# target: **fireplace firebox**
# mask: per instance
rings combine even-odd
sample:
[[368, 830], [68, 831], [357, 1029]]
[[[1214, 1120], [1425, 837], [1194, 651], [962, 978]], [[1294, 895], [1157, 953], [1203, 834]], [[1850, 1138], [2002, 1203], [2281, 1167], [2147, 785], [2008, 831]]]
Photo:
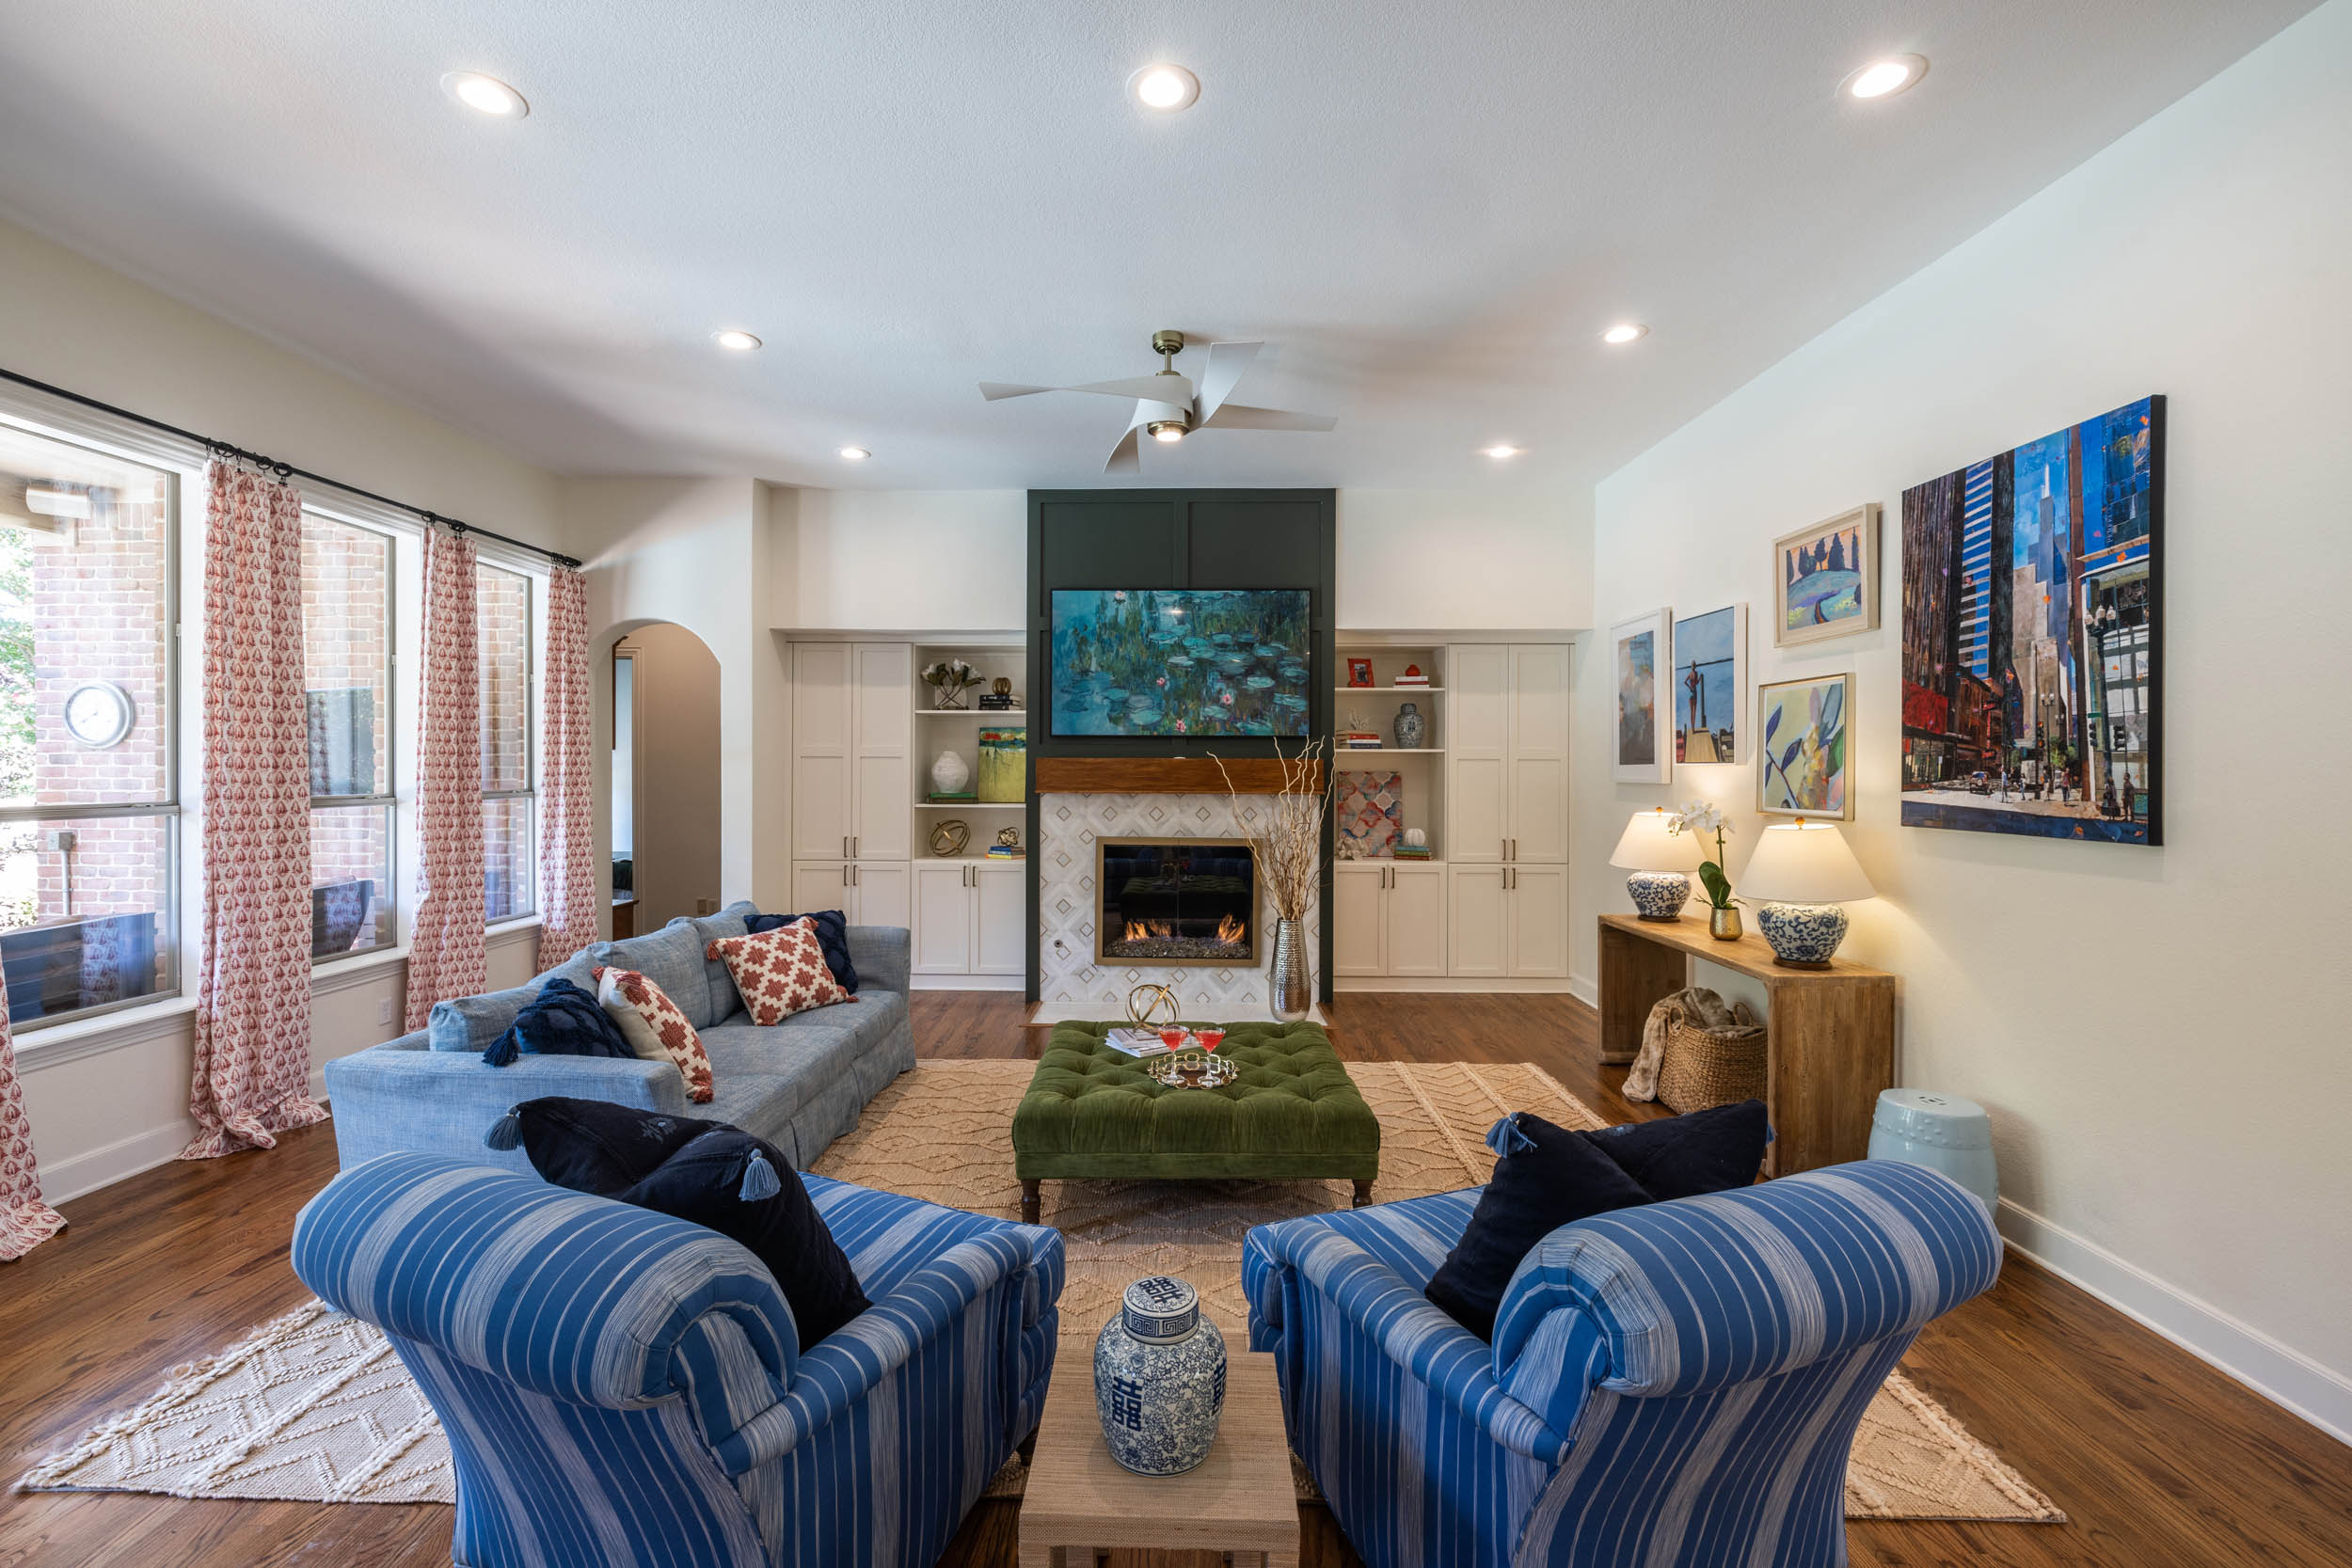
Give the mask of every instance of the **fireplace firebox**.
[[1253, 852], [1247, 842], [1230, 840], [1098, 838], [1096, 956], [1105, 963], [1248, 965], [1257, 958], [1257, 895]]

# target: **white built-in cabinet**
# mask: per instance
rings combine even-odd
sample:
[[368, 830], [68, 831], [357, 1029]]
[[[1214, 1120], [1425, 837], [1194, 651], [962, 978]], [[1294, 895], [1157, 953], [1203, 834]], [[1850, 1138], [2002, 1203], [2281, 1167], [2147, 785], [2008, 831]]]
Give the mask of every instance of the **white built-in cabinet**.
[[1334, 869], [1332, 974], [1336, 976], [1441, 976], [1448, 974], [1446, 867], [1435, 864], [1362, 861], [1339, 863]]
[[792, 645], [793, 706], [792, 764], [792, 830], [794, 900], [798, 909], [840, 909], [851, 923], [906, 926], [913, 911], [911, 793], [914, 787], [914, 728], [912, 649], [904, 642], [797, 642]]
[[913, 970], [919, 974], [1021, 975], [1025, 970], [1025, 919], [1026, 908], [1025, 868], [1020, 863], [987, 863], [960, 860], [916, 863], [914, 869], [915, 917]]
[[910, 864], [905, 862], [797, 863], [794, 869], [794, 906], [801, 911], [839, 909], [850, 924], [908, 927], [912, 923], [913, 887]]
[[1448, 648], [1448, 863], [1454, 864], [1565, 863], [1567, 844], [1568, 656], [1566, 644], [1459, 644]]

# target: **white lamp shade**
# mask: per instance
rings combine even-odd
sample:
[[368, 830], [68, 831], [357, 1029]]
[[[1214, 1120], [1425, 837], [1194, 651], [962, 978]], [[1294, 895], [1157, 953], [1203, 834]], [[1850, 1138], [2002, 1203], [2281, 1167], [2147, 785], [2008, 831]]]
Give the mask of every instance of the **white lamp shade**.
[[1876, 893], [1836, 826], [1832, 823], [1803, 821], [1770, 825], [1761, 832], [1756, 848], [1738, 880], [1738, 891], [1752, 899], [1791, 903], [1837, 903], [1872, 898]]
[[1612, 866], [1629, 870], [1672, 872], [1695, 872], [1707, 858], [1697, 836], [1688, 832], [1669, 832], [1669, 825], [1677, 820], [1675, 815], [1661, 808], [1636, 814], [1629, 822], [1610, 861]]

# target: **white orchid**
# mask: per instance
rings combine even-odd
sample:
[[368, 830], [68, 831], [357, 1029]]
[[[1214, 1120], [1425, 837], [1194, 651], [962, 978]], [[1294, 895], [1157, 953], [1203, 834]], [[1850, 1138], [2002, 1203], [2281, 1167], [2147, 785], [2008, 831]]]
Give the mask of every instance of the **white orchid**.
[[1682, 804], [1669, 822], [1669, 832], [1688, 832], [1700, 837], [1713, 836], [1728, 830], [1723, 812], [1719, 808], [1703, 800], [1692, 800]]

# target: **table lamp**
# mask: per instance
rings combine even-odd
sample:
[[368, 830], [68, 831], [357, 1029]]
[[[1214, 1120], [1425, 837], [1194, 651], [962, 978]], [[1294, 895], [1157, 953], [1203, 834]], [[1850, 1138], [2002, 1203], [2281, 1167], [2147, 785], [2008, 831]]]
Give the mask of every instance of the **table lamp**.
[[1692, 892], [1689, 872], [1697, 870], [1705, 857], [1695, 835], [1669, 831], [1678, 820], [1677, 816], [1661, 807], [1633, 815], [1612, 856], [1610, 865], [1633, 872], [1626, 884], [1642, 920], [1660, 923], [1677, 922]]
[[1740, 891], [1754, 900], [1761, 900], [1756, 923], [1781, 966], [1825, 970], [1850, 926], [1840, 903], [1875, 897], [1875, 892], [1835, 824], [1800, 819], [1766, 826], [1739, 881]]

